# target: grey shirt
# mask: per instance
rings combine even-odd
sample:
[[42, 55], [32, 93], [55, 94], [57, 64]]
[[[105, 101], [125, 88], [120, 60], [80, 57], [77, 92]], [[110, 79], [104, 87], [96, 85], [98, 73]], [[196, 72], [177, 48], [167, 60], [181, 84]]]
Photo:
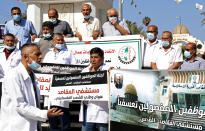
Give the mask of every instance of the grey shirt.
[[[108, 21], [104, 23], [102, 27], [103, 32], [103, 36], [106, 36], [104, 37], [109, 36], [121, 36], [121, 34], [118, 29], [116, 29], [114, 25], [113, 25]], [[129, 32], [130, 33], [129, 29], [126, 22], [124, 21], [119, 21], [119, 25]]]
[[[54, 25], [54, 35], [58, 33], [62, 34], [69, 37], [73, 37], [73, 33], [72, 29], [68, 23], [69, 22], [58, 20], [57, 24]], [[42, 34], [42, 30], [41, 30], [38, 36], [40, 38]]]
[[49, 50], [49, 48], [53, 48], [54, 46], [52, 42], [53, 39], [51, 38], [52, 39], [47, 39], [41, 38], [39, 42], [37, 44], [39, 47], [43, 57], [44, 59], [44, 57]]
[[184, 70], [193, 70], [197, 69], [195, 70], [200, 69], [205, 69], [205, 60], [197, 56], [193, 62], [189, 62], [188, 60], [184, 60], [181, 66], [181, 69]]

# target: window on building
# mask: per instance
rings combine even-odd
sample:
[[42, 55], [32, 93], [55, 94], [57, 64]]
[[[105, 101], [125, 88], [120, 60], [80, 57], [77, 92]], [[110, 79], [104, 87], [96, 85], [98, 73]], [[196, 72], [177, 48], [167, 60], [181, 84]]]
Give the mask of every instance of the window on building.
[[167, 86], [163, 86], [162, 92], [162, 96], [166, 95], [167, 93], [167, 89], [168, 87]]

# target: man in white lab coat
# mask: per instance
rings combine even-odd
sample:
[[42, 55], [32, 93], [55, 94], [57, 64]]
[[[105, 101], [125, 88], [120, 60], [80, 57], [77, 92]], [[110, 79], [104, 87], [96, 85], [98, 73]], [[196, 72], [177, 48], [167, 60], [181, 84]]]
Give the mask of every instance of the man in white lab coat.
[[2, 84], [4, 76], [5, 75], [7, 71], [15, 67], [20, 63], [21, 59], [21, 57], [20, 50], [16, 48], [15, 43], [15, 39], [14, 35], [13, 35], [9, 33], [5, 35], [4, 40], [4, 47], [0, 48], [0, 105], [1, 103], [1, 92]]
[[57, 110], [57, 108], [53, 108], [48, 110], [41, 110], [39, 109], [40, 105], [40, 91], [37, 85], [36, 78], [32, 70], [35, 70], [41, 66], [39, 64], [42, 58], [41, 53], [37, 45], [33, 44], [26, 44], [22, 46], [21, 53], [22, 58], [21, 62], [16, 68], [9, 70], [5, 76], [5, 77], [2, 88], [2, 101], [1, 106], [0, 127], [1, 131], [40, 131], [41, 129], [39, 120], [40, 121], [46, 121], [47, 117], [51, 117], [63, 115], [63, 111], [62, 113], [61, 110]]
[[[97, 127], [98, 131], [108, 131], [108, 118], [109, 114], [108, 107], [108, 101], [88, 101], [90, 102], [85, 101], [83, 102], [81, 102], [81, 107], [79, 116], [79, 120], [83, 122], [82, 131], [95, 131], [95, 127], [96, 129]], [[90, 65], [81, 72], [95, 72], [110, 69], [104, 63], [104, 51], [101, 49], [97, 47], [94, 48], [90, 50]]]
[[[52, 48], [48, 51], [43, 60], [43, 63], [47, 63], [64, 64], [71, 64], [73, 65], [77, 63], [75, 58], [70, 51], [69, 52], [67, 48], [65, 48], [64, 36], [61, 34], [55, 34], [54, 38], [53, 39], [54, 48]], [[50, 128], [51, 131], [69, 131], [70, 125], [69, 101], [57, 100], [51, 100], [50, 102], [51, 107], [57, 107], [63, 111], [64, 113], [64, 115], [62, 116], [49, 118]], [[44, 106], [49, 106], [45, 103], [48, 103], [48, 96], [45, 96]]]

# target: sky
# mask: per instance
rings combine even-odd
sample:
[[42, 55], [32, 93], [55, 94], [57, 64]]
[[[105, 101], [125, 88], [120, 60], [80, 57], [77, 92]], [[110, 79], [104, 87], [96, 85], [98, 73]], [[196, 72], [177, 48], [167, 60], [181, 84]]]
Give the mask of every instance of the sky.
[[[204, 11], [205, 11], [205, 0], [184, 0], [179, 4], [178, 4], [173, 0], [134, 0], [134, 1], [137, 6], [137, 9], [133, 6], [131, 6], [131, 0], [124, 0], [123, 7], [123, 18], [126, 20], [130, 20], [137, 23], [139, 25], [143, 24], [142, 23], [142, 19], [146, 16], [150, 17], [151, 19], [151, 23], [149, 24], [157, 25], [159, 29], [160, 37], [162, 31], [168, 30], [172, 32], [173, 32], [174, 28], [180, 23], [180, 20], [175, 17], [181, 17], [181, 21], [188, 29], [191, 35], [192, 35], [203, 41], [205, 41], [205, 25], [201, 27], [201, 21], [205, 16], [201, 15], [200, 13]], [[201, 11], [197, 10], [195, 6], [196, 2], [197, 3], [204, 5], [204, 9]], [[113, 6], [118, 9], [118, 0], [114, 0]], [[143, 12], [140, 15], [139, 12]]]
[[[151, 24], [157, 25], [159, 29], [159, 34], [161, 37], [161, 32], [167, 30], [171, 31], [171, 33], [174, 29], [180, 22], [176, 17], [181, 17], [181, 21], [188, 29], [191, 35], [192, 35], [203, 41], [205, 41], [205, 25], [201, 27], [201, 21], [205, 16], [202, 16], [200, 13], [205, 10], [205, 0], [184, 0], [179, 4], [178, 4], [173, 0], [134, 0], [134, 2], [137, 6], [136, 8], [132, 5], [131, 7], [131, 0], [124, 0], [123, 7], [123, 17], [125, 20], [129, 20], [138, 24], [136, 25], [142, 25], [142, 19], [146, 16], [150, 17], [151, 19]], [[0, 9], [1, 14], [0, 17], [0, 24], [2, 24], [7, 20], [11, 19], [10, 14], [10, 10], [13, 6], [17, 6], [21, 8], [22, 12], [25, 12], [26, 8], [26, 5], [19, 0], [1, 0]], [[196, 2], [197, 3], [204, 5], [204, 10], [200, 11], [195, 8], [195, 7]], [[118, 9], [118, 0], [113, 0], [113, 7]], [[141, 12], [141, 14], [138, 13]]]

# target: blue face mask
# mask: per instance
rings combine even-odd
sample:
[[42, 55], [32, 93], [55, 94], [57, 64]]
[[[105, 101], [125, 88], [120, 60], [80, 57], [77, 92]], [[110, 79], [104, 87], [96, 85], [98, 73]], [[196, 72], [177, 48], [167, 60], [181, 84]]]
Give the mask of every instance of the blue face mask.
[[8, 50], [12, 50], [16, 48], [16, 46], [8, 47], [10, 46], [5, 45], [5, 48]]
[[84, 16], [84, 19], [90, 19], [91, 16], [89, 14], [88, 16]]
[[109, 17], [109, 21], [112, 22], [113, 20], [117, 21], [119, 19], [116, 17]]
[[154, 33], [147, 33], [147, 36], [148, 40], [153, 40], [155, 37]]
[[21, 16], [19, 15], [14, 15], [13, 18], [13, 20], [18, 22], [19, 21], [21, 20]]
[[169, 46], [169, 41], [161, 41], [162, 46], [165, 47]]
[[44, 38], [46, 38], [47, 39], [51, 37], [51, 34], [49, 33], [47, 34], [43, 34]]
[[55, 18], [51, 19], [50, 18], [50, 22], [51, 22], [55, 25], [57, 23], [57, 19]]
[[33, 60], [31, 64], [28, 63], [28, 65], [31, 69], [36, 70], [40, 67], [40, 65], [34, 61]]
[[65, 48], [64, 44], [56, 44], [55, 47], [60, 50], [64, 49]]
[[192, 56], [192, 54], [188, 51], [185, 50], [184, 55], [186, 58], [190, 59]]

